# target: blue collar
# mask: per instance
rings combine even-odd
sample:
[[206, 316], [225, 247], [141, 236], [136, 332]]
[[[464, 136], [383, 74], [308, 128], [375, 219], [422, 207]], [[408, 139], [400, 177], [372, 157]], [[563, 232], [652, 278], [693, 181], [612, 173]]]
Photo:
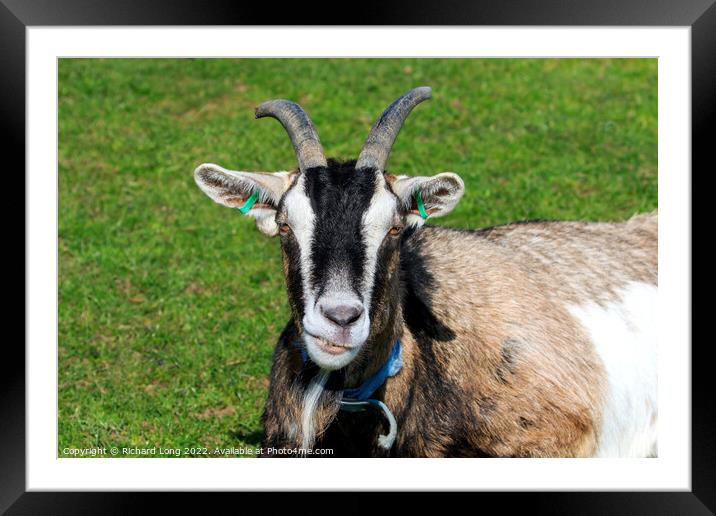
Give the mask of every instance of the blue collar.
[[[401, 370], [403, 365], [401, 344], [399, 338], [397, 338], [389, 357], [384, 365], [373, 375], [358, 387], [343, 390], [343, 399], [359, 401], [366, 401], [382, 386], [388, 377], [395, 376]], [[302, 342], [296, 342], [295, 345], [301, 353], [304, 364], [310, 360]]]

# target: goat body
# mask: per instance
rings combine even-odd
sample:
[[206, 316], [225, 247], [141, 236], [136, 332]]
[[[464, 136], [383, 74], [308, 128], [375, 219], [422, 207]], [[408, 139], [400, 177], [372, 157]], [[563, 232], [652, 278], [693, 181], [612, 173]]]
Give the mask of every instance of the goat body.
[[[331, 448], [337, 456], [529, 456], [534, 457], [643, 456], [656, 455], [656, 337], [653, 323], [657, 288], [657, 214], [638, 215], [623, 223], [555, 222], [518, 223], [473, 231], [424, 226], [425, 219], [450, 214], [464, 193], [464, 182], [454, 171], [411, 177], [385, 172], [389, 151], [408, 113], [432, 94], [429, 87], [418, 87], [395, 100], [375, 122], [357, 161], [326, 160], [317, 132], [306, 112], [294, 102], [280, 99], [260, 104], [256, 116], [277, 118], [288, 132], [300, 166], [293, 173], [232, 171], [208, 162], [194, 169], [195, 183], [214, 201], [254, 218], [261, 233], [280, 238], [291, 320], [283, 332], [274, 355], [268, 399], [262, 419], [265, 431], [263, 450]], [[378, 440], [385, 431], [383, 413], [370, 407], [362, 412], [340, 412], [344, 396], [399, 362], [387, 360], [401, 349], [403, 368], [372, 393], [371, 401], [396, 418], [398, 431]]]

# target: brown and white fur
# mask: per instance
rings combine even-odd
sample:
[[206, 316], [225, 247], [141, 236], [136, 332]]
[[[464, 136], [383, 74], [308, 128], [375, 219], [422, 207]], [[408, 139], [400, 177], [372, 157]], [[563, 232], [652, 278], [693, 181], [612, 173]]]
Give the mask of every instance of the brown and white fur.
[[[280, 234], [292, 318], [283, 331], [274, 354], [269, 394], [262, 420], [265, 432], [263, 448], [333, 448], [336, 456], [644, 457], [657, 455], [656, 342], [654, 319], [657, 288], [657, 212], [637, 216], [620, 223], [538, 221], [517, 223], [477, 230], [457, 230], [423, 224], [413, 195], [419, 190], [431, 216], [447, 215], [459, 201], [465, 185], [453, 172], [414, 178], [394, 175], [359, 162], [319, 161], [292, 173], [233, 172], [208, 163], [195, 170], [196, 183], [214, 200], [229, 207], [241, 207], [252, 192], [260, 189], [261, 200], [247, 214], [256, 218], [259, 229], [270, 235]], [[378, 435], [386, 433], [386, 423], [379, 410], [356, 413], [338, 411], [342, 389], [359, 385], [381, 367], [398, 337], [402, 343], [404, 369], [384, 383], [373, 396], [387, 404], [398, 422], [397, 438], [388, 452], [377, 446]], [[310, 356], [307, 364], [301, 358], [302, 345]]]

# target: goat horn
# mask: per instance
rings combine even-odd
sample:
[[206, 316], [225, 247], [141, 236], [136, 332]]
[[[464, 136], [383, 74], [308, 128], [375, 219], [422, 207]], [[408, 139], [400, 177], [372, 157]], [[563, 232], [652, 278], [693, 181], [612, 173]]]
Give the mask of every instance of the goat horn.
[[421, 102], [430, 98], [432, 91], [430, 87], [418, 87], [406, 93], [393, 102], [381, 115], [373, 126], [356, 163], [356, 169], [373, 168], [379, 171], [383, 171], [393, 144], [405, 120], [413, 108]]
[[299, 167], [302, 172], [314, 167], [326, 167], [327, 163], [316, 129], [306, 112], [297, 104], [291, 101], [281, 99], [266, 101], [256, 107], [255, 113], [256, 119], [268, 116], [276, 119], [283, 125], [291, 140], [299, 163]]

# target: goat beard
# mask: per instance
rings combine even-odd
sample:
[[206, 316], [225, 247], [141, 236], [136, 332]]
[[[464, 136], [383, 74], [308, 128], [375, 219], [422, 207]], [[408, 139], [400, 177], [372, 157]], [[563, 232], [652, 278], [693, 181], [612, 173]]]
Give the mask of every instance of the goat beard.
[[300, 449], [305, 450], [312, 449], [318, 436], [319, 438], [337, 415], [339, 404], [338, 396], [335, 392], [324, 389], [331, 372], [321, 368], [307, 387], [303, 397], [303, 405], [301, 413], [301, 440]]

